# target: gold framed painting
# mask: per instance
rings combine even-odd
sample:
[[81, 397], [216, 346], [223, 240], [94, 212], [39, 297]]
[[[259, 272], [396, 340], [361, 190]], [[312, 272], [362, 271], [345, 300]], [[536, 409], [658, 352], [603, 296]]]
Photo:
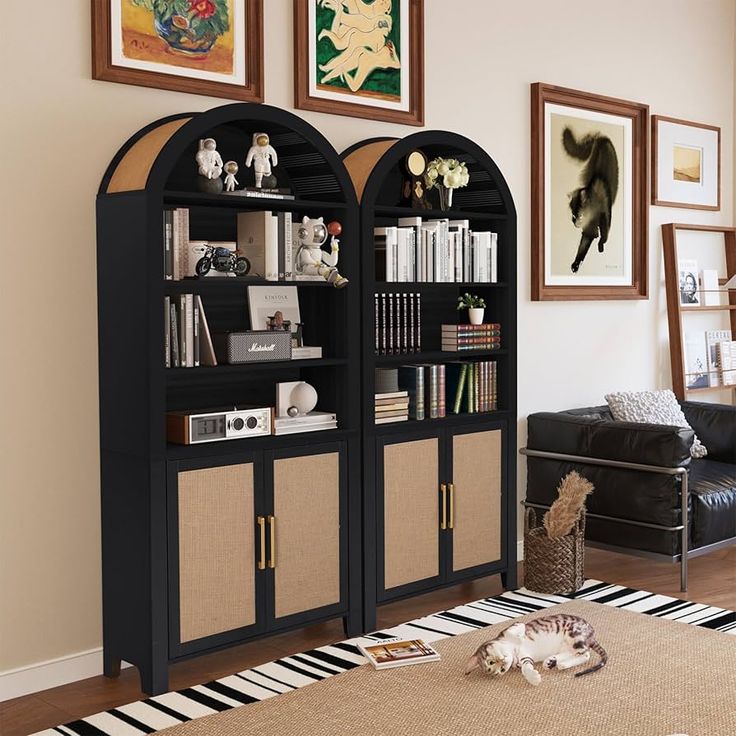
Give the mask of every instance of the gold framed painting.
[[648, 105], [540, 83], [531, 86], [532, 136], [532, 300], [644, 299], [648, 297], [647, 275], [648, 209]]
[[302, 109], [419, 126], [424, 125], [424, 69], [423, 30], [424, 0], [294, 0], [295, 92], [295, 107]]
[[721, 131], [719, 127], [662, 116], [652, 116], [652, 205], [716, 211], [720, 209], [720, 165]]
[[263, 102], [263, 0], [92, 0], [92, 46], [93, 78], [102, 80], [254, 102]]

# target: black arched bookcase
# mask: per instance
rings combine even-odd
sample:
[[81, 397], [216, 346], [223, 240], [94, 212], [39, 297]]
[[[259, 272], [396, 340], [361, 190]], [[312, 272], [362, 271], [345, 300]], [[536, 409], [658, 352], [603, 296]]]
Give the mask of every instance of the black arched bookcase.
[[[360, 204], [362, 240], [362, 391], [364, 590], [364, 629], [375, 627], [376, 605], [473, 578], [500, 573], [505, 587], [516, 585], [516, 508], [517, 334], [516, 211], [508, 185], [496, 164], [480, 146], [459, 134], [442, 131], [424, 131], [399, 139], [372, 139], [355, 145], [341, 154], [355, 186]], [[407, 223], [399, 218], [465, 221], [471, 231], [497, 233], [497, 277], [494, 283], [467, 282], [467, 272], [444, 273], [444, 282], [411, 279], [417, 268], [401, 281], [386, 281], [383, 251], [376, 252], [373, 229]], [[376, 369], [424, 365], [425, 382], [436, 364], [445, 364], [448, 385], [437, 390], [446, 396], [445, 417], [429, 418], [432, 399], [425, 384], [427, 418], [376, 424]], [[455, 158], [466, 163], [470, 174], [469, 186], [456, 190], [451, 210], [442, 212], [432, 190], [428, 194], [430, 209], [411, 209], [402, 195], [405, 157], [417, 149], [430, 161], [436, 157]], [[456, 310], [457, 298], [468, 291], [483, 297], [486, 304], [485, 322], [501, 323], [501, 349], [444, 352], [441, 326], [465, 322]], [[474, 375], [475, 389], [495, 390], [496, 402], [467, 404], [468, 385], [454, 414], [456, 391], [448, 382], [458, 363], [494, 363], [495, 378], [488, 379], [488, 369], [475, 365], [466, 375]], [[421, 348], [407, 351], [399, 333], [391, 350], [391, 319], [394, 308], [407, 319], [406, 309], [413, 296], [421, 303]]]
[[[170, 116], [141, 129], [119, 150], [104, 175], [97, 199], [97, 230], [104, 635], [104, 670], [109, 677], [118, 674], [122, 659], [139, 667], [144, 691], [159, 694], [168, 688], [168, 666], [185, 658], [252, 638], [342, 616], [347, 632], [357, 633], [361, 626], [360, 501], [360, 402], [356, 387], [360, 361], [360, 337], [354, 318], [360, 311], [359, 215], [352, 182], [338, 154], [317, 130], [291, 113], [267, 105], [231, 104], [204, 112]], [[286, 285], [251, 277], [166, 280], [164, 270], [164, 210], [187, 207], [191, 240], [235, 241], [239, 212], [258, 210], [322, 217], [342, 223], [339, 269], [352, 283], [339, 290], [323, 282], [297, 282], [306, 345], [322, 346], [322, 358], [184, 368], [166, 367], [164, 358], [165, 304], [189, 293], [200, 297], [212, 332], [248, 329], [248, 286]], [[316, 409], [337, 413], [337, 430], [182, 445], [167, 442], [166, 412], [239, 406], [274, 407], [277, 382], [305, 380], [315, 386], [320, 397]], [[279, 186], [288, 185], [296, 199], [251, 198], [197, 192], [195, 156], [200, 138], [214, 137], [223, 158], [238, 161], [241, 187], [250, 173], [242, 166], [254, 132], [267, 131], [279, 156]]]

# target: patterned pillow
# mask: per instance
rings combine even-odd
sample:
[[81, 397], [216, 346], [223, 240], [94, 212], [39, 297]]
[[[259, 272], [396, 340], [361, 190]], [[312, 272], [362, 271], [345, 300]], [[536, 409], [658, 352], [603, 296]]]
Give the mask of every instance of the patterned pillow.
[[[621, 392], [606, 394], [605, 399], [615, 420], [676, 426], [691, 428], [672, 390], [661, 390], [659, 391]], [[707, 449], [696, 436], [690, 451], [692, 458], [701, 458], [707, 456]]]

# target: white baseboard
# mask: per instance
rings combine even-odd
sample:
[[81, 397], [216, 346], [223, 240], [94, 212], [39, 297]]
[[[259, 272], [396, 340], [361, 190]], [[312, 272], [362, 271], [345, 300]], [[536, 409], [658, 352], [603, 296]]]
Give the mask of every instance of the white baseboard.
[[[0, 672], [0, 702], [102, 674], [103, 670], [102, 648], [94, 649], [10, 670]], [[127, 667], [131, 665], [123, 661], [122, 666]]]
[[521, 540], [517, 540], [517, 561], [522, 561], [524, 558], [524, 543], [523, 539]]

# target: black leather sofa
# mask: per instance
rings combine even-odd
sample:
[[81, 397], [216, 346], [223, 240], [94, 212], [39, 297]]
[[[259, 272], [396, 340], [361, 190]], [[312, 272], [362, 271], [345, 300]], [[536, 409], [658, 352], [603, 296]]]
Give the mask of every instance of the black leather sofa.
[[[736, 407], [696, 402], [680, 402], [692, 430], [678, 427], [615, 421], [606, 406], [531, 414], [528, 419], [527, 465], [528, 469], [526, 503], [539, 508], [548, 507], [554, 499], [560, 479], [573, 468], [594, 482], [595, 490], [588, 498], [586, 540], [596, 546], [681, 562], [681, 590], [687, 590], [687, 559], [736, 542]], [[708, 450], [707, 458], [691, 459], [689, 450], [693, 440], [693, 429]]]

